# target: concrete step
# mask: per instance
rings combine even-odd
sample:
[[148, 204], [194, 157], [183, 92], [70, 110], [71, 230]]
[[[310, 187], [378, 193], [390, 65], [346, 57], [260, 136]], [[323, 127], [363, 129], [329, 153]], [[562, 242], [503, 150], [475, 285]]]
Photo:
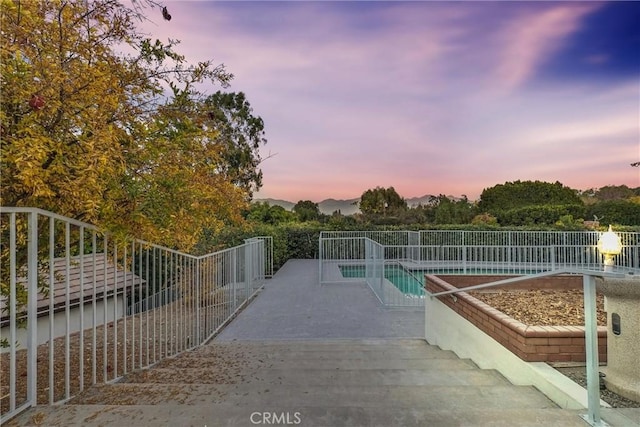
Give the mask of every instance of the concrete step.
[[266, 348], [284, 348], [294, 346], [300, 346], [318, 349], [324, 348], [329, 349], [338, 349], [348, 347], [359, 348], [357, 347], [370, 348], [375, 347], [379, 348], [390, 347], [405, 347], [403, 348], [416, 347], [423, 348], [430, 347], [436, 349], [438, 348], [427, 343], [424, 339], [418, 338], [369, 338], [355, 339], [351, 338], [337, 339], [328, 338], [326, 339], [297, 339], [237, 340], [221, 340], [215, 339], [200, 347], [202, 349], [219, 346], [252, 346], [256, 345]]
[[336, 358], [351, 359], [375, 358], [422, 359], [447, 358], [452, 359], [457, 357], [454, 353], [440, 349], [417, 340], [404, 340], [405, 344], [388, 341], [382, 341], [378, 344], [372, 343], [368, 344], [358, 341], [352, 343], [341, 341], [332, 344], [319, 342], [295, 341], [276, 343], [270, 342], [264, 343], [260, 342], [226, 343], [215, 342], [211, 345], [204, 346], [182, 354], [178, 357], [192, 358], [216, 356], [225, 358], [244, 357], [250, 359], [255, 357], [286, 360], [303, 358], [308, 359], [326, 359], [335, 360]]
[[214, 343], [163, 361], [151, 369], [132, 373], [119, 383], [93, 386], [63, 406], [33, 408], [12, 420], [11, 425], [81, 426], [245, 426], [275, 424], [315, 426], [478, 426], [584, 426], [584, 421], [576, 411], [562, 410], [533, 387], [512, 385], [495, 371], [478, 369], [471, 361], [458, 359], [450, 352], [443, 351], [420, 340], [336, 340], [328, 342], [244, 342]]
[[417, 369], [477, 369], [476, 365], [469, 359], [448, 358], [411, 358], [407, 359], [380, 357], [338, 358], [291, 358], [269, 357], [257, 357], [252, 362], [246, 359], [226, 360], [212, 356], [210, 357], [178, 357], [164, 360], [154, 366], [153, 370], [168, 369], [189, 369], [194, 368], [202, 370], [218, 369], [222, 366], [239, 366], [248, 367], [250, 362], [253, 367], [280, 369], [288, 368], [293, 369]]
[[367, 386], [386, 385], [418, 385], [429, 386], [452, 385], [497, 385], [510, 383], [501, 375], [494, 370], [479, 370], [462, 361], [447, 361], [447, 363], [436, 363], [432, 368], [418, 369], [376, 369], [369, 367], [361, 369], [328, 368], [310, 367], [272, 368], [268, 367], [256, 370], [242, 372], [232, 375], [217, 368], [210, 369], [194, 368], [166, 368], [141, 371], [129, 375], [120, 382], [134, 383], [161, 383], [170, 384], [174, 383], [193, 384], [264, 383], [272, 383], [282, 385], [355, 385]]
[[38, 407], [31, 411], [31, 418], [19, 417], [6, 426], [40, 425], [66, 427], [131, 426], [160, 427], [171, 426], [196, 427], [275, 425], [297, 425], [314, 427], [341, 426], [370, 427], [387, 427], [392, 426], [415, 427], [463, 426], [522, 427], [556, 426], [569, 427], [583, 427], [587, 425], [577, 412], [551, 408], [519, 409], [469, 408], [460, 409], [455, 401], [439, 408], [404, 408], [390, 409], [386, 407], [328, 407], [283, 405], [266, 407], [259, 405], [238, 407], [227, 403], [195, 406], [170, 404], [158, 406], [150, 405], [122, 406], [96, 405], [67, 405], [60, 407]]
[[338, 385], [334, 386], [320, 385], [281, 385], [270, 383], [226, 384], [139, 384], [120, 383], [93, 387], [72, 400], [71, 404], [140, 405], [159, 405], [180, 403], [187, 405], [205, 405], [209, 403], [227, 403], [239, 406], [251, 407], [257, 405], [268, 407], [278, 407], [284, 404], [294, 407], [305, 406], [314, 407], [411, 408], [428, 408], [434, 410], [448, 406], [455, 407], [452, 402], [463, 403], [465, 408], [474, 409], [501, 408], [505, 409], [528, 408], [549, 408], [557, 406], [532, 387], [504, 385], [466, 386], [429, 386], [396, 385], [376, 386]]

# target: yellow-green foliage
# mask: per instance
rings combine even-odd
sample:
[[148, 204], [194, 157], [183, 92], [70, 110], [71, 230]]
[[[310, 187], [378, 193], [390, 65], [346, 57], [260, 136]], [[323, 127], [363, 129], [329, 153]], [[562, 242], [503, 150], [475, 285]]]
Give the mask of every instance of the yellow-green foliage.
[[202, 228], [220, 229], [224, 223], [237, 222], [248, 198], [247, 190], [236, 185], [228, 175], [220, 172], [229, 169], [222, 151], [226, 148], [217, 142], [217, 132], [208, 120], [212, 116], [194, 88], [197, 83], [209, 81], [225, 86], [232, 76], [221, 67], [207, 62], [191, 65], [180, 55], [174, 52], [174, 43], [165, 44], [145, 39], [136, 29], [140, 10], [129, 9], [125, 3], [108, 0], [45, 1], [1, 0], [1, 130], [0, 165], [2, 173], [0, 205], [38, 207], [96, 224], [110, 230], [186, 250], [193, 247]]

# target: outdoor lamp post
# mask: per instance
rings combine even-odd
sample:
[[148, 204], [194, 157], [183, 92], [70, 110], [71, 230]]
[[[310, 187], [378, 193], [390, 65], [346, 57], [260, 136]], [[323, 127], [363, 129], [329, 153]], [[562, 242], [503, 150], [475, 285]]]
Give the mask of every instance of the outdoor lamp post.
[[610, 224], [608, 231], [602, 234], [599, 239], [597, 245], [598, 251], [604, 255], [604, 272], [610, 272], [613, 270], [614, 262], [614, 256], [620, 254], [622, 247], [620, 238], [612, 229]]
[[604, 274], [596, 280], [597, 291], [604, 296], [605, 311], [607, 312], [607, 362], [606, 367], [602, 367], [606, 388], [622, 396], [635, 401], [640, 401], [640, 365], [637, 358], [640, 353], [640, 274], [623, 274], [623, 268], [616, 274], [611, 274], [613, 267], [613, 257], [621, 252], [621, 240], [609, 227], [609, 231], [601, 236], [597, 246], [605, 257]]

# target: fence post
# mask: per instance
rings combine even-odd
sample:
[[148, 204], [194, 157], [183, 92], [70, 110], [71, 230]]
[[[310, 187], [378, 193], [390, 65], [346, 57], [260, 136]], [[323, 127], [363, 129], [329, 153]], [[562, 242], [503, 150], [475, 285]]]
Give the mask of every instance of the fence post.
[[602, 426], [600, 411], [599, 377], [598, 370], [599, 362], [596, 305], [596, 288], [595, 277], [590, 275], [583, 275], [583, 282], [584, 303], [585, 323], [585, 347], [586, 359], [587, 381], [588, 414], [582, 416], [591, 426]]
[[245, 242], [245, 297], [244, 295], [245, 302], [249, 298], [252, 279], [253, 274], [252, 267], [253, 258], [252, 249], [252, 239], [246, 239]]
[[200, 265], [204, 258], [196, 258], [196, 278], [195, 282], [196, 290], [196, 333], [197, 341], [196, 345], [200, 345], [202, 343], [201, 332], [201, 284], [201, 270]]
[[237, 291], [237, 284], [238, 280], [239, 268], [238, 254], [239, 248], [233, 248], [230, 252], [230, 268], [232, 288], [233, 301], [232, 306], [235, 311], [235, 303], [237, 299], [236, 293]]
[[463, 244], [460, 249], [461, 251], [462, 260], [463, 270], [463, 274], [467, 274], [467, 249], [466, 245]]
[[321, 285], [323, 281], [323, 232], [321, 230], [318, 242], [319, 248], [318, 252], [319, 272], [319, 285]]
[[28, 315], [27, 346], [27, 401], [31, 402], [34, 407], [37, 403], [37, 308], [38, 286], [38, 270], [37, 266], [38, 262], [38, 213], [33, 211], [28, 213], [28, 282], [27, 311]]

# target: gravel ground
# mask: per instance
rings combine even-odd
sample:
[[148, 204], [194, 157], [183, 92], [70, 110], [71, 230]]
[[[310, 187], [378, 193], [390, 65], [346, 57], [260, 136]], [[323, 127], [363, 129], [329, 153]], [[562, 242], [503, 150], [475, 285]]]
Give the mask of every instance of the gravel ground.
[[[605, 384], [601, 384], [600, 394], [600, 398], [615, 408], [640, 408], [640, 402], [636, 402], [625, 398], [605, 388], [603, 388]], [[579, 367], [556, 367], [557, 370], [578, 384], [585, 388], [587, 387], [586, 378], [586, 369], [583, 365]]]

